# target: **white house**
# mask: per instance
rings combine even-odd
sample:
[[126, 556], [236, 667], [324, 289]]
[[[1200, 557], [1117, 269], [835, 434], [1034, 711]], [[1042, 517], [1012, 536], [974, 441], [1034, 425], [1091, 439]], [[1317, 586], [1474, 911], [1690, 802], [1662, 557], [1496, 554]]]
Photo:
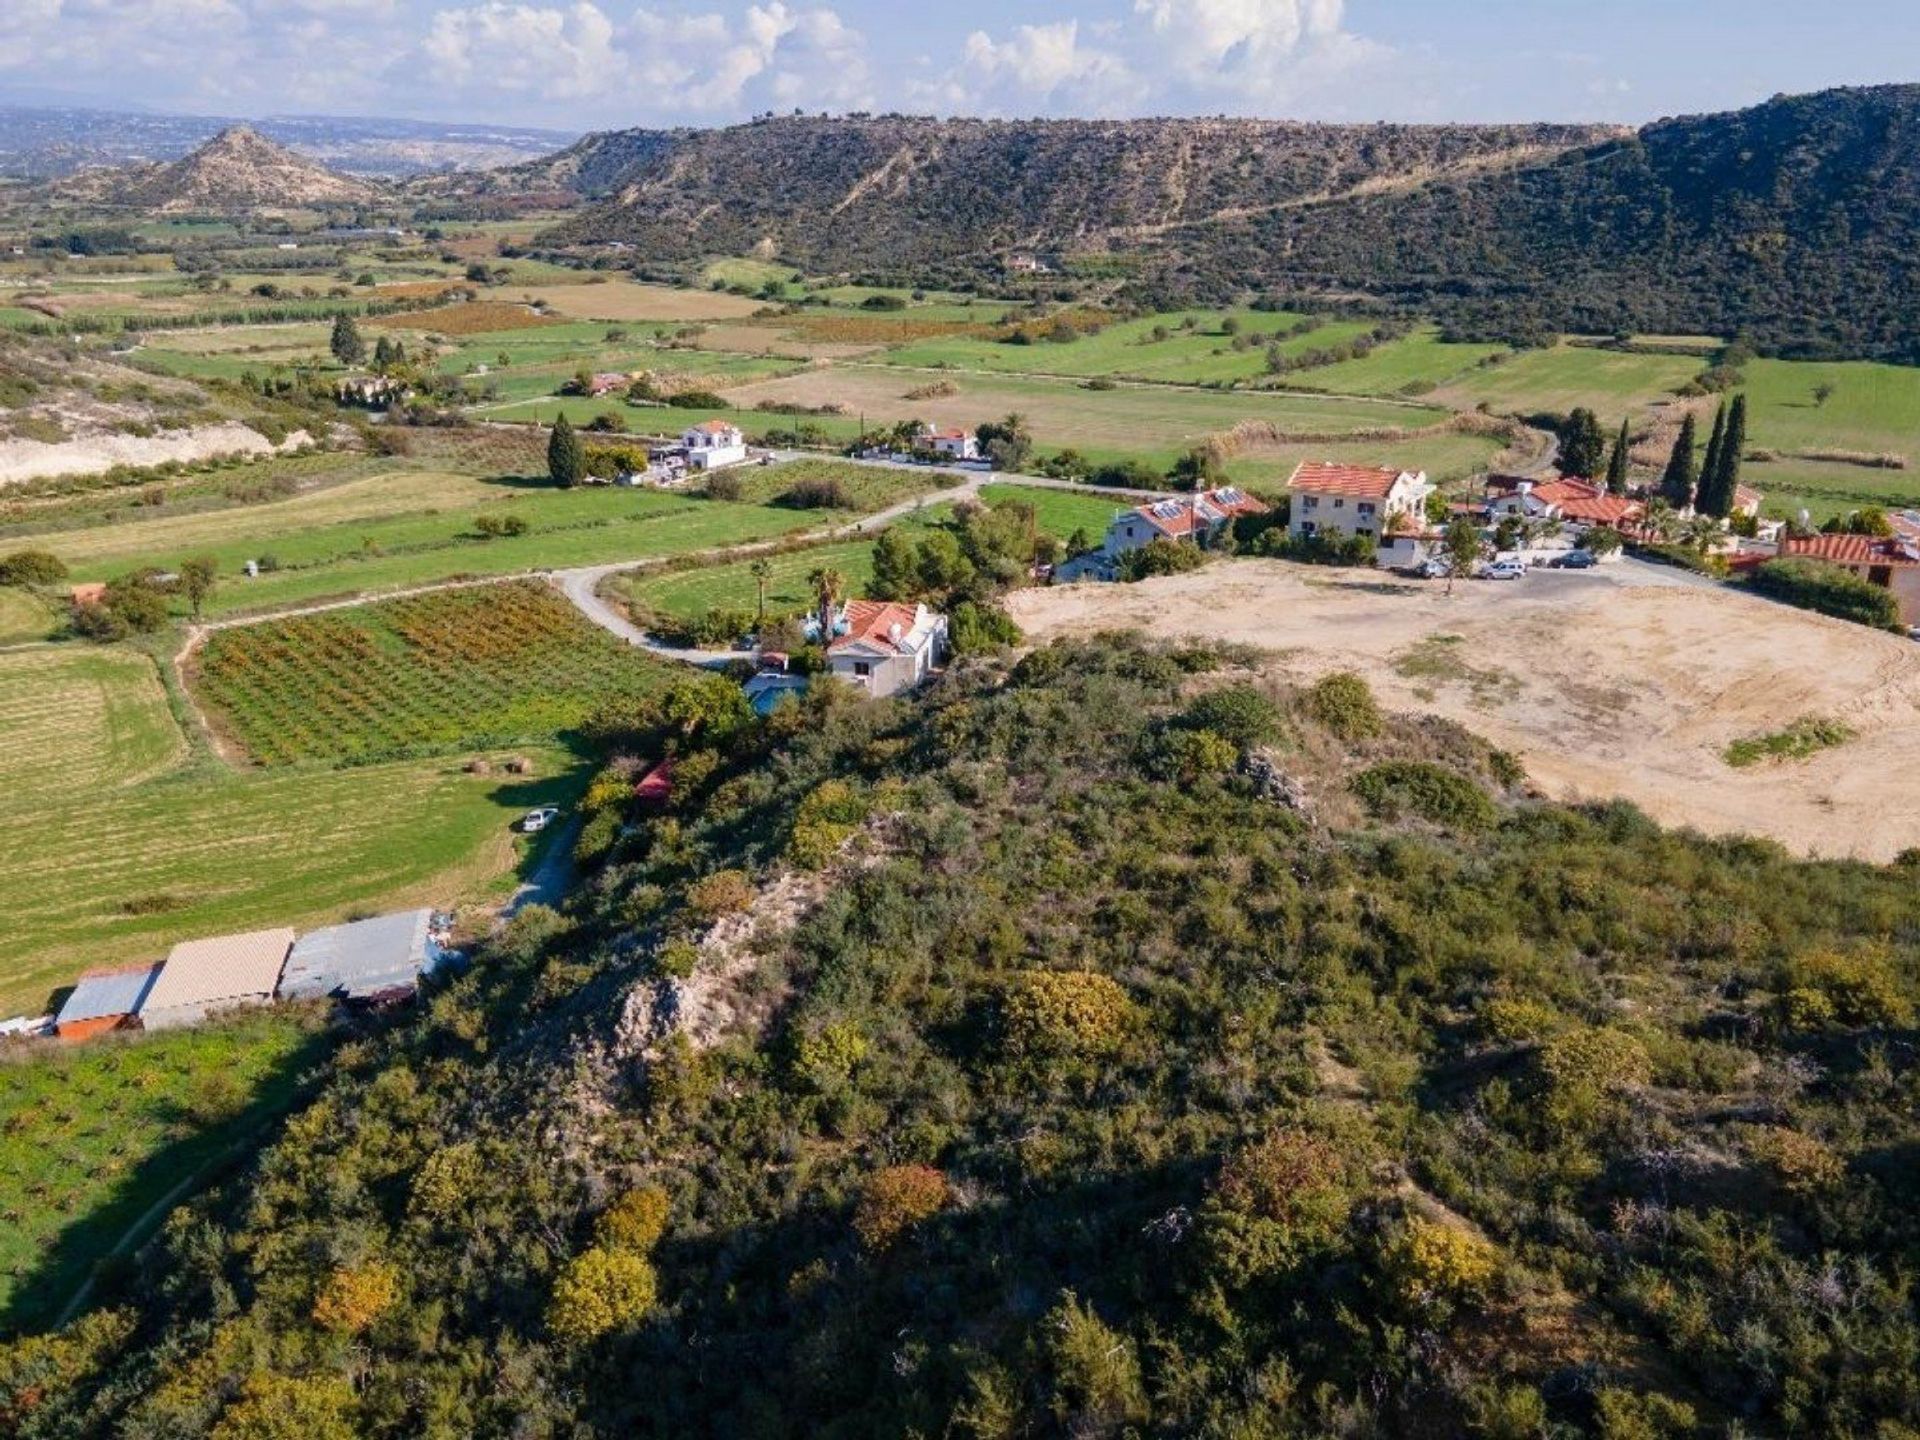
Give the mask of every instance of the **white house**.
[[1266, 514], [1269, 507], [1235, 487], [1222, 487], [1186, 496], [1161, 500], [1119, 512], [1108, 527], [1103, 553], [1109, 561], [1157, 540], [1208, 545], [1239, 515]]
[[1308, 460], [1300, 464], [1287, 484], [1291, 495], [1290, 534], [1297, 539], [1318, 535], [1367, 537], [1377, 541], [1387, 533], [1394, 516], [1406, 516], [1424, 528], [1424, 505], [1434, 489], [1425, 473]]
[[948, 459], [970, 461], [980, 458], [980, 450], [976, 434], [960, 428], [938, 429], [923, 426], [919, 438], [923, 446]]
[[715, 418], [689, 428], [682, 433], [681, 445], [685, 449], [689, 466], [694, 469], [708, 471], [742, 463], [748, 458], [743, 434], [739, 427]]
[[948, 649], [948, 623], [946, 617], [917, 604], [855, 600], [845, 606], [845, 630], [829, 643], [826, 657], [832, 675], [864, 688], [871, 696], [882, 697], [908, 689], [925, 679]]

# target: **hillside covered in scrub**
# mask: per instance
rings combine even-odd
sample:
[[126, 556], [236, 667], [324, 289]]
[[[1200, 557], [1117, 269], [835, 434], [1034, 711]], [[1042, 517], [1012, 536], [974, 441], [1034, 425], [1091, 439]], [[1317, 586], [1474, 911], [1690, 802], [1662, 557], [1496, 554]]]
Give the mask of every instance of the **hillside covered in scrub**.
[[[1038, 253], [1070, 272], [1128, 277], [1152, 296], [1230, 297], [1254, 289], [1285, 295], [1362, 297], [1440, 316], [1467, 333], [1743, 334], [1781, 351], [1920, 361], [1920, 276], [1912, 242], [1920, 222], [1920, 86], [1891, 86], [1779, 98], [1745, 111], [1660, 121], [1635, 132], [1576, 126], [1336, 126], [1224, 120], [991, 122], [885, 118], [788, 118], [613, 147], [626, 163], [597, 169], [611, 196], [554, 231], [557, 243], [625, 241], [650, 260], [755, 250], [808, 269], [863, 271], [915, 283], [993, 273], [1013, 254]], [[590, 153], [620, 137], [590, 137], [575, 148]]]
[[[687, 679], [586, 727], [614, 758], [589, 794], [582, 884], [564, 912], [526, 910], [414, 1016], [339, 1049], [316, 1097], [247, 1173], [174, 1215], [116, 1294], [65, 1332], [0, 1348], [0, 1412], [11, 1435], [413, 1436], [1815, 1435], [1901, 1437], [1920, 1424], [1920, 1324], [1910, 1283], [1920, 1239], [1920, 1072], [1913, 1059], [1920, 897], [1913, 866], [1794, 862], [1768, 844], [1664, 834], [1627, 806], [1571, 809], [1531, 801], [1513, 760], [1449, 725], [1389, 719], [1349, 675], [1297, 693], [1254, 681], [1235, 657], [1110, 638], [960, 665], [921, 703], [864, 702], [831, 688], [760, 723], [719, 678]], [[664, 814], [629, 810], [633, 775], [671, 751], [676, 791]]]

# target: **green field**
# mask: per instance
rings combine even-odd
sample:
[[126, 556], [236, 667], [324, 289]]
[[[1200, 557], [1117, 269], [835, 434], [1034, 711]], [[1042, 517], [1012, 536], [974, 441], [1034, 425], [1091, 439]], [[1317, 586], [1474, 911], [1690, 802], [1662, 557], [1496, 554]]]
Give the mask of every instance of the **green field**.
[[1096, 539], [1103, 537], [1116, 512], [1137, 502], [1127, 497], [1090, 494], [1011, 484], [990, 484], [981, 487], [980, 496], [989, 505], [1006, 501], [1018, 501], [1034, 506], [1039, 529], [1064, 541], [1077, 530], [1083, 530]]
[[[759, 596], [751, 560], [720, 565], [618, 576], [609, 584], [614, 593], [647, 610], [684, 619], [695, 619], [714, 609], [754, 610]], [[806, 609], [816, 598], [807, 577], [822, 567], [840, 571], [847, 579], [851, 593], [861, 593], [872, 574], [873, 540], [864, 539], [774, 554], [764, 557], [771, 571], [765, 594], [769, 615], [794, 614]]]
[[1459, 482], [1484, 472], [1501, 446], [1497, 440], [1469, 435], [1449, 434], [1408, 441], [1380, 440], [1333, 443], [1291, 443], [1263, 445], [1229, 459], [1225, 467], [1228, 479], [1268, 494], [1281, 489], [1302, 460], [1327, 460], [1384, 467], [1424, 469], [1435, 483]]
[[519, 581], [447, 591], [216, 632], [197, 659], [195, 693], [255, 760], [272, 767], [306, 761], [358, 764], [410, 755], [556, 741], [604, 703], [635, 700], [661, 684], [664, 666], [587, 621], [560, 592], [540, 581]]
[[144, 1235], [163, 1217], [149, 1214], [158, 1202], [245, 1143], [294, 1098], [300, 1075], [318, 1059], [325, 1045], [314, 1016], [278, 1011], [234, 1016], [196, 1029], [100, 1039], [74, 1049], [37, 1046], [0, 1060], [0, 1215], [0, 1334], [47, 1328], [105, 1257], [145, 1218]]
[[468, 776], [456, 760], [415, 761], [342, 771], [306, 768], [244, 774], [190, 753], [153, 660], [135, 651], [43, 647], [0, 655], [0, 827], [8, 834], [9, 917], [0, 930], [0, 1014], [39, 1013], [53, 991], [87, 968], [159, 957], [176, 941], [256, 925], [322, 923], [371, 906], [404, 900], [445, 904], [490, 893], [521, 859], [507, 824], [530, 805], [565, 800], [582, 782], [577, 760], [562, 750], [535, 750], [536, 779]]
[[1565, 413], [1579, 406], [1594, 409], [1606, 429], [1616, 427], [1621, 419], [1669, 398], [1703, 369], [1703, 361], [1696, 356], [1643, 354], [1561, 344], [1548, 349], [1518, 352], [1502, 364], [1469, 372], [1429, 397], [1466, 410], [1485, 402], [1497, 413]]
[[1451, 343], [1442, 341], [1429, 329], [1380, 346], [1364, 358], [1298, 372], [1282, 377], [1284, 384], [1302, 389], [1347, 394], [1385, 396], [1424, 393], [1471, 373], [1490, 357], [1511, 353], [1503, 345]]
[[14, 587], [0, 587], [0, 646], [46, 638], [54, 623], [53, 613], [46, 603], [26, 589]]
[[[1800, 362], [1757, 360], [1744, 366], [1745, 388], [1751, 408], [1750, 435], [1755, 445], [1787, 451], [1817, 449], [1903, 455], [1911, 465], [1920, 466], [1920, 368], [1859, 362]], [[1823, 384], [1832, 386], [1832, 394], [1824, 405], [1817, 403], [1813, 390]]]
[[[1122, 377], [1191, 385], [1253, 380], [1267, 373], [1266, 352], [1271, 343], [1286, 355], [1343, 344], [1374, 328], [1372, 322], [1330, 321], [1303, 336], [1289, 334], [1301, 315], [1244, 310], [1175, 312], [1115, 323], [1067, 342], [1044, 339], [1025, 345], [965, 337], [909, 343], [886, 354], [887, 363], [905, 366], [997, 371], [1006, 373]], [[1238, 331], [1230, 336], [1222, 326], [1229, 321]]]
[[[485, 576], [678, 554], [814, 529], [848, 518], [850, 512], [792, 510], [769, 504], [719, 502], [692, 494], [608, 487], [557, 490], [545, 483], [440, 470], [385, 472], [294, 499], [45, 535], [33, 542], [59, 554], [79, 580], [107, 579], [144, 565], [170, 569], [189, 555], [212, 554], [223, 577], [207, 608], [209, 614], [268, 609], [324, 598], [410, 586], [458, 576]], [[873, 508], [930, 485], [926, 476], [840, 467], [856, 502]], [[483, 538], [474, 527], [479, 516], [510, 516], [526, 521], [525, 535]], [[745, 472], [770, 497], [791, 482], [782, 476], [817, 473], [772, 467]], [[262, 573], [250, 580], [242, 572], [247, 560], [262, 561]]]

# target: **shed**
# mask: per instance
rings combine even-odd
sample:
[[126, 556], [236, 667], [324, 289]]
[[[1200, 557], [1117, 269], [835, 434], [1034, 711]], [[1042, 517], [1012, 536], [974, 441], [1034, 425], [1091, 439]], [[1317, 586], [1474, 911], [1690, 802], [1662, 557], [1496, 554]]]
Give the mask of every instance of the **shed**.
[[159, 963], [147, 963], [135, 966], [88, 972], [81, 977], [55, 1017], [55, 1030], [58, 1038], [66, 1042], [77, 1042], [119, 1027], [129, 1021], [140, 1009], [161, 968]]
[[280, 978], [279, 995], [286, 1000], [336, 998], [352, 1002], [376, 1002], [409, 997], [417, 988], [419, 977], [433, 969], [443, 953], [431, 934], [432, 910], [419, 909], [333, 926], [306, 934], [294, 945]]
[[137, 1013], [145, 1029], [157, 1029], [196, 1024], [215, 1011], [270, 1002], [294, 935], [290, 928], [278, 928], [185, 942], [172, 948]]

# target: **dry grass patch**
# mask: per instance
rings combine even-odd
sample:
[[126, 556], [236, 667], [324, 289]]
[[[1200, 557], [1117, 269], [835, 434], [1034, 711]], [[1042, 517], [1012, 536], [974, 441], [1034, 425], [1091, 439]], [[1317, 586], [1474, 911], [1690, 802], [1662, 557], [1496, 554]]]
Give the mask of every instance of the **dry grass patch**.
[[561, 323], [552, 317], [538, 314], [519, 302], [475, 301], [431, 309], [375, 317], [362, 323], [373, 327], [424, 331], [449, 335], [464, 335], [532, 328]]

